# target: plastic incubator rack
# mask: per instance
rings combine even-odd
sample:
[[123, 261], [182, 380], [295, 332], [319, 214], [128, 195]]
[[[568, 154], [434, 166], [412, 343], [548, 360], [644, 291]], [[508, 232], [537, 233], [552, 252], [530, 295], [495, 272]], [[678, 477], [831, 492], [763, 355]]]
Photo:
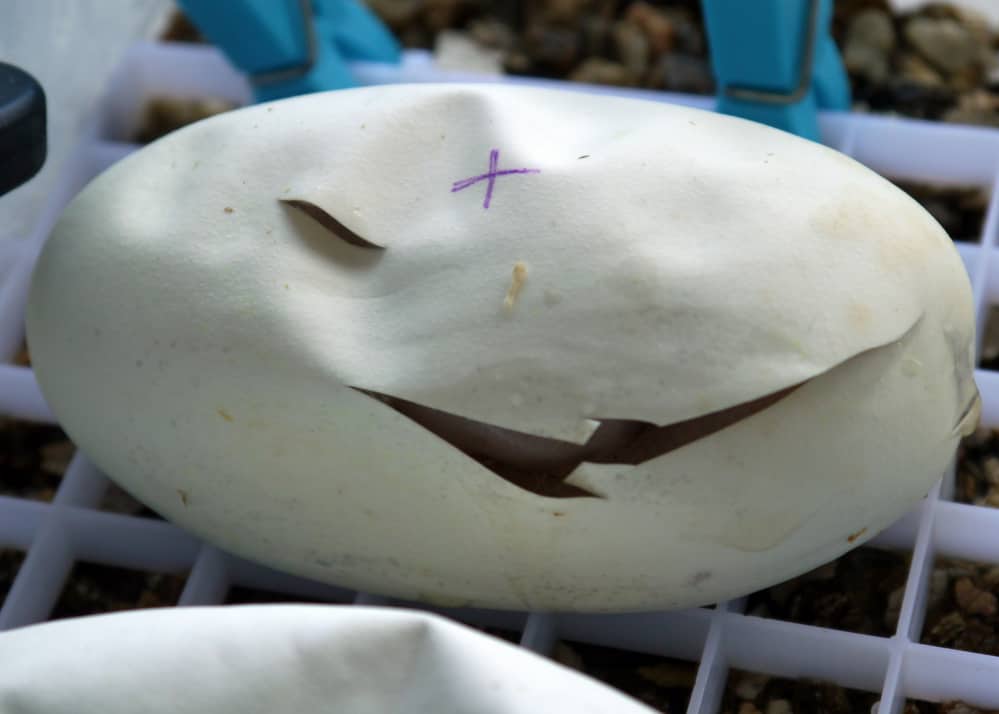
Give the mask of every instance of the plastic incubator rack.
[[[520, 645], [549, 656], [561, 639], [685, 660], [696, 667], [687, 712], [702, 714], [719, 712], [728, 677], [734, 669], [791, 679], [814, 679], [874, 694], [881, 714], [901, 711], [907, 699], [931, 702], [959, 700], [978, 707], [999, 708], [999, 657], [920, 643], [935, 560], [949, 557], [999, 566], [999, 509], [954, 502], [954, 477], [951, 471], [916, 509], [864, 546], [912, 554], [894, 635], [879, 637], [746, 614], [747, 598], [702, 608], [660, 613], [598, 616], [441, 609], [435, 611], [476, 626], [519, 632]], [[165, 521], [100, 510], [110, 483], [79, 451], [75, 453], [50, 502], [0, 496], [0, 548], [23, 558], [0, 610], [0, 631], [49, 620], [73, 567], [82, 562], [183, 578], [179, 606], [223, 603], [232, 587], [259, 588], [289, 599], [410, 606], [281, 574], [222, 552]], [[138, 147], [122, 140], [133, 131], [144, 103], [153, 96], [210, 97], [245, 104], [251, 95], [245, 81], [213, 47], [143, 42], [130, 50], [110, 86], [86, 140], [76, 150], [32, 233], [0, 247], [0, 417], [55, 424], [29, 368], [13, 364], [23, 337], [23, 312], [34, 259], [65, 204], [94, 176]], [[999, 131], [860, 114], [822, 115], [823, 141], [886, 176], [933, 183], [979, 186], [988, 191], [989, 201], [979, 241], [957, 244], [973, 284], [980, 336], [991, 304], [999, 304], [999, 250], [995, 249], [999, 225]], [[357, 75], [363, 84], [434, 81], [511, 81], [555, 85], [571, 90], [615, 93], [708, 108], [712, 99], [531, 80], [440, 73], [425, 53], [407, 53], [401, 66], [355, 65]], [[999, 427], [999, 373], [979, 370], [975, 373], [984, 404], [982, 425]], [[100, 419], [100, 405], [94, 404], [94, 419]]]

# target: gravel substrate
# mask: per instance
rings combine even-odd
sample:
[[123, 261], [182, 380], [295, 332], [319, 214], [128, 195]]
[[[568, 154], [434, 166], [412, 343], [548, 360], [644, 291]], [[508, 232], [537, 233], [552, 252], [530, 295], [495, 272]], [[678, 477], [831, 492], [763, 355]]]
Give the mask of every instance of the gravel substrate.
[[55, 426], [0, 417], [0, 495], [43, 501], [51, 501], [75, 450], [72, 443], [61, 429]]
[[184, 587], [186, 576], [143, 572], [99, 564], [80, 562], [74, 566], [50, 617], [52, 620], [119, 611], [172, 606], [177, 604]]
[[890, 552], [868, 547], [860, 547], [831, 562], [803, 575], [749, 596], [746, 609], [747, 614], [870, 635], [888, 637], [895, 633], [909, 565], [909, 554]]
[[582, 643], [562, 641], [556, 644], [553, 657], [557, 661], [624, 692], [658, 711], [676, 713], [686, 711], [696, 675], [697, 665], [691, 662]]

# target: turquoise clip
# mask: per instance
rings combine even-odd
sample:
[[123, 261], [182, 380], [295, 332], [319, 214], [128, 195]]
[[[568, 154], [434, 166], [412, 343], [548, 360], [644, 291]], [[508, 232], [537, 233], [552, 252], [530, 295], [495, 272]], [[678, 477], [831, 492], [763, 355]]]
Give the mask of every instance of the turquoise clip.
[[844, 67], [829, 30], [833, 0], [702, 0], [713, 65], [718, 87], [718, 111], [767, 124], [815, 141], [819, 140], [817, 109], [846, 110], [850, 109], [850, 86]]
[[207, 39], [222, 49], [233, 64], [249, 76], [258, 102], [313, 92], [352, 87], [356, 84], [346, 62], [353, 60], [397, 63], [401, 55], [400, 45], [375, 15], [357, 0], [178, 0], [179, 5]]

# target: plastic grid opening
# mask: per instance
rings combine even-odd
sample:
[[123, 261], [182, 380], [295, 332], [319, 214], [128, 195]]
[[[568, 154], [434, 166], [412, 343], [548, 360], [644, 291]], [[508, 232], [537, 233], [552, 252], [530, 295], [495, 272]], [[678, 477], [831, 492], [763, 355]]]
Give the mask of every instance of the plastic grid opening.
[[[989, 506], [987, 493], [999, 475], [999, 441], [985, 431], [963, 448], [955, 471], [946, 474], [921, 505], [863, 547], [816, 571], [738, 600], [685, 611], [624, 615], [545, 614], [433, 608], [385, 599], [296, 578], [231, 556], [199, 541], [129, 499], [61, 438], [34, 379], [23, 343], [23, 312], [34, 258], [66, 203], [89, 179], [136, 148], [126, 142], [147, 99], [159, 95], [215, 98], [241, 105], [250, 97], [246, 83], [213, 48], [156, 43], [138, 45], [127, 55], [86, 141], [64, 167], [62, 181], [31, 235], [4, 245], [0, 257], [0, 416], [53, 441], [39, 469], [48, 474], [41, 499], [0, 493], [0, 631], [82, 612], [110, 598], [124, 608], [285, 600], [418, 607], [444, 614], [601, 678], [656, 706], [702, 714], [759, 710], [778, 713], [832, 701], [860, 712], [876, 702], [880, 713], [943, 711], [927, 703], [960, 700], [979, 707], [999, 708], [999, 659], [994, 648], [955, 648], [975, 641], [973, 619], [988, 619], [996, 603], [987, 593], [999, 580], [999, 509]], [[995, 249], [999, 224], [999, 131], [860, 115], [823, 116], [823, 141], [895, 181], [979, 188], [984, 194], [978, 233], [956, 244], [973, 283], [980, 342], [990, 310], [999, 303], [999, 252]], [[436, 73], [423, 53], [409, 53], [400, 69], [358, 64], [354, 69], [364, 83], [461, 80], [469, 77]], [[975, 373], [983, 398], [983, 428], [999, 426], [999, 360], [986, 359]], [[710, 99], [588, 87], [585, 91], [634, 95], [706, 108]], [[10, 448], [0, 446], [0, 486], [11, 481]], [[871, 564], [886, 564], [891, 575], [884, 583], [870, 580]], [[955, 611], [965, 623], [963, 632], [953, 621]]]

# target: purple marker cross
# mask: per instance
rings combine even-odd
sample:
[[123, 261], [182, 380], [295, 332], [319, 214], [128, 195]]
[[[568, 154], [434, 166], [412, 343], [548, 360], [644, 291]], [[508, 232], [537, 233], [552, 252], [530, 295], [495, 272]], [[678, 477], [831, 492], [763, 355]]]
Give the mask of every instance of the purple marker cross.
[[490, 153], [489, 171], [484, 174], [454, 182], [451, 189], [452, 193], [460, 191], [482, 181], [488, 181], [483, 206], [484, 210], [489, 208], [497, 176], [517, 174], [535, 174], [540, 173], [540, 169], [533, 169], [527, 168], [498, 170], [499, 149], [492, 149]]

